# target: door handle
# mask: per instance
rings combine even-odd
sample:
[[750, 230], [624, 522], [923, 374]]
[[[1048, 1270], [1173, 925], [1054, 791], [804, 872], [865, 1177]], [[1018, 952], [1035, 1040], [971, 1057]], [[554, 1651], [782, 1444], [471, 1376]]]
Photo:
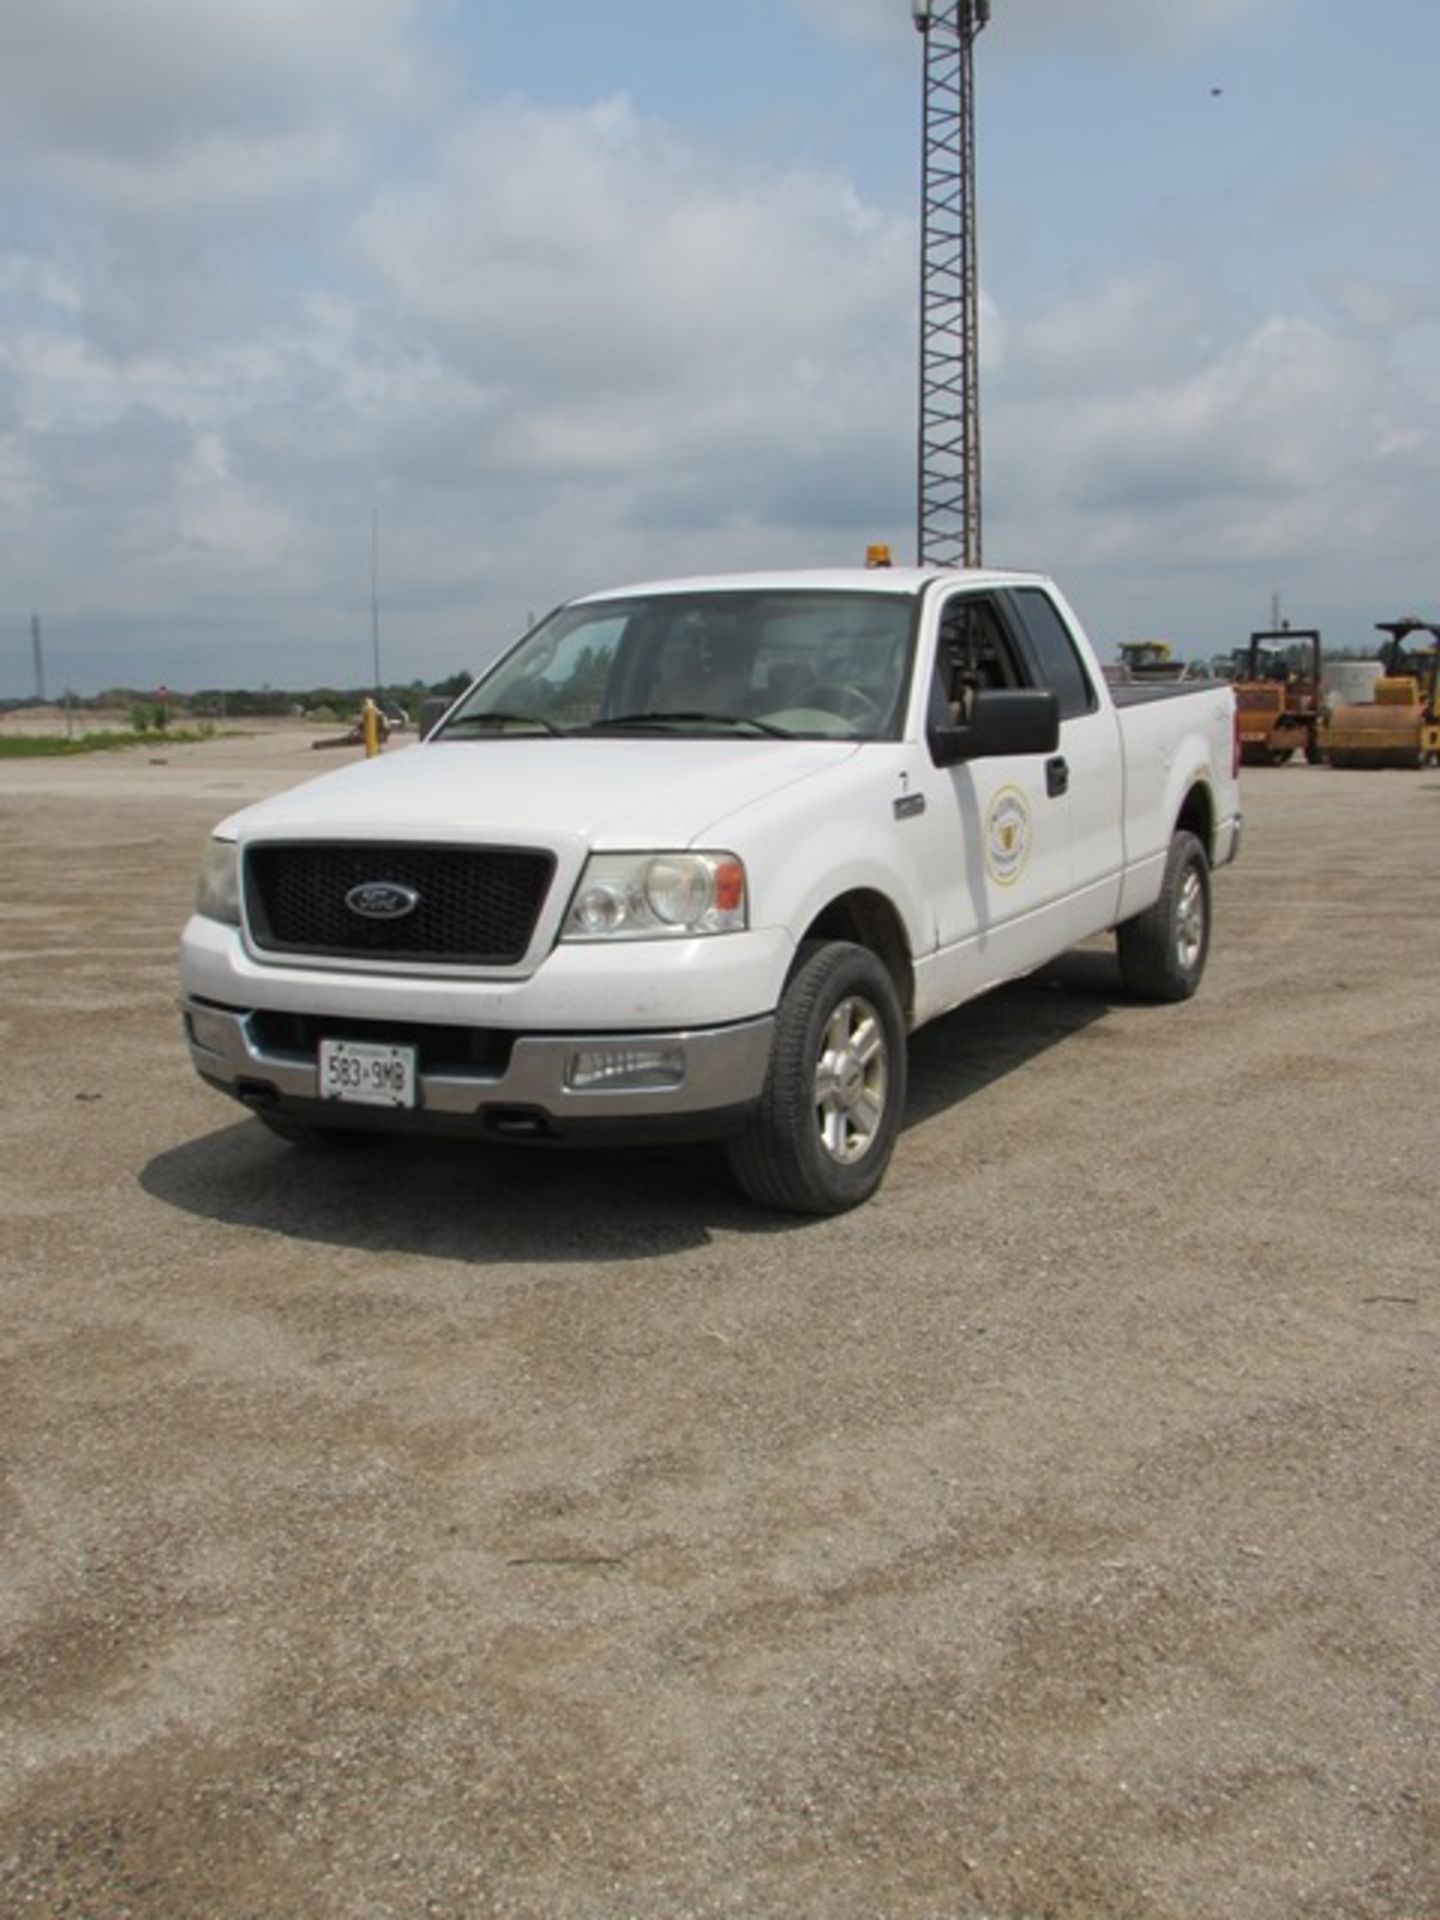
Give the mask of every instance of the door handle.
[[1063, 755], [1058, 755], [1047, 760], [1045, 769], [1047, 794], [1051, 797], [1058, 797], [1068, 792], [1069, 782], [1069, 770], [1067, 761]]

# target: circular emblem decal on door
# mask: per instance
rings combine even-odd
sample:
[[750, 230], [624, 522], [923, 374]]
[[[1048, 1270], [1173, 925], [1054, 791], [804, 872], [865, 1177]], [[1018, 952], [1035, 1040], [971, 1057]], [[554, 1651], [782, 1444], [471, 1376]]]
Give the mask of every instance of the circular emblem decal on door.
[[1003, 787], [992, 796], [985, 817], [985, 860], [988, 873], [997, 884], [1009, 886], [1018, 879], [1028, 861], [1031, 844], [1031, 823], [1028, 803], [1023, 792], [1013, 787]]

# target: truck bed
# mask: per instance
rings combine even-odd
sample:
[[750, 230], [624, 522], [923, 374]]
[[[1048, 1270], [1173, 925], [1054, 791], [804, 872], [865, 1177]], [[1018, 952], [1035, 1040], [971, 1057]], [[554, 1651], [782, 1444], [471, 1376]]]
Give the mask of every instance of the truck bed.
[[1156, 679], [1108, 683], [1113, 704], [1118, 708], [1137, 706], [1160, 700], [1214, 690], [1218, 683], [1210, 680], [1178, 680]]

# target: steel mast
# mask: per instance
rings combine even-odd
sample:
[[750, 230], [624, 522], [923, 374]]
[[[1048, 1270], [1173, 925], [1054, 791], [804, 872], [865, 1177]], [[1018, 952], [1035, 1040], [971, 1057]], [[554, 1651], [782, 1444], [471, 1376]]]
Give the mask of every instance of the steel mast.
[[921, 565], [980, 566], [982, 553], [978, 357], [978, 281], [975, 196], [974, 39], [990, 18], [990, 0], [912, 0], [912, 16], [924, 39], [918, 503], [917, 556]]

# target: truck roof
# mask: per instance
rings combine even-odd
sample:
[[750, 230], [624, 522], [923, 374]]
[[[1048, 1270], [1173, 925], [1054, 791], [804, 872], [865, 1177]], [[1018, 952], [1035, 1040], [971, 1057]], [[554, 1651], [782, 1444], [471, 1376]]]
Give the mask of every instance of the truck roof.
[[1048, 577], [1039, 573], [992, 569], [956, 569], [927, 566], [923, 567], [856, 567], [821, 569], [777, 569], [739, 573], [725, 573], [643, 581], [577, 596], [576, 603], [668, 594], [731, 591], [758, 592], [788, 590], [845, 591], [914, 595], [940, 580], [984, 586], [1046, 583]]

